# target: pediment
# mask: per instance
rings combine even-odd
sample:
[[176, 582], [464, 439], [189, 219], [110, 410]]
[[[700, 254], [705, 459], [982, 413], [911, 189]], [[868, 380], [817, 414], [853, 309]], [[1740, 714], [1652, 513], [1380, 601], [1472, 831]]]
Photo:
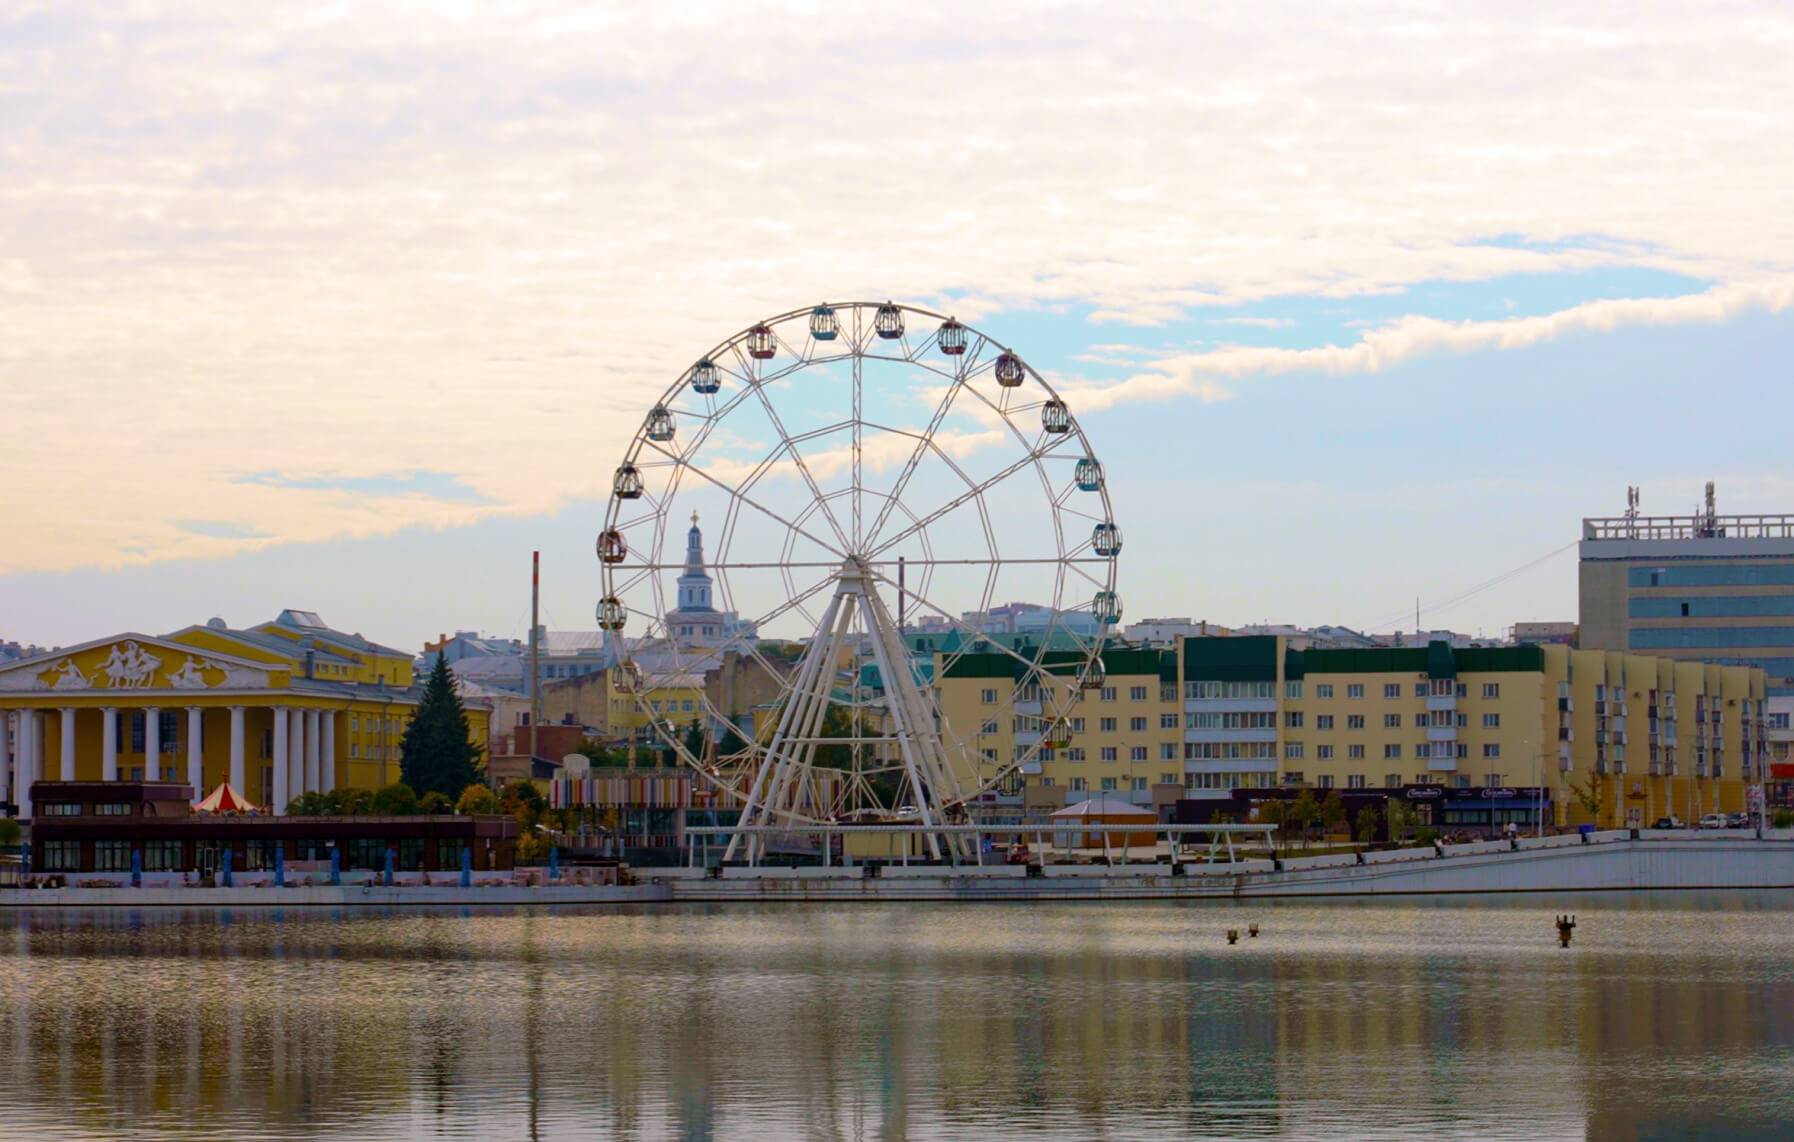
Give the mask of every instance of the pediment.
[[272, 672], [267, 665], [139, 634], [125, 634], [42, 655], [0, 668], [0, 692], [162, 691], [202, 691], [210, 689], [261, 689], [270, 687]]

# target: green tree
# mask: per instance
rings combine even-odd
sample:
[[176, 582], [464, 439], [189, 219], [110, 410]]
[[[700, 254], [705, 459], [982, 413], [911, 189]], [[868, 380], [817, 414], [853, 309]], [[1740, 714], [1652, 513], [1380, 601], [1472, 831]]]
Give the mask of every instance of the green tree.
[[1387, 803], [1387, 816], [1389, 827], [1389, 836], [1392, 841], [1404, 840], [1418, 822], [1418, 812], [1404, 800], [1392, 798]]
[[396, 782], [388, 785], [375, 792], [371, 798], [370, 807], [371, 814], [377, 816], [406, 816], [415, 815], [420, 812], [420, 804], [416, 793], [410, 786], [402, 782]]
[[700, 760], [704, 759], [708, 748], [708, 737], [704, 732], [701, 722], [695, 718], [690, 724], [684, 737], [683, 746], [693, 757]]
[[1368, 844], [1376, 842], [1382, 818], [1374, 806], [1366, 806], [1359, 811], [1356, 824], [1358, 840], [1362, 843]]
[[726, 725], [724, 734], [718, 745], [717, 751], [719, 756], [731, 756], [746, 753], [749, 749], [749, 745], [732, 722]]
[[331, 796], [318, 792], [312, 791], [303, 793], [291, 799], [285, 809], [286, 815], [306, 817], [332, 815], [335, 809]]
[[432, 790], [423, 795], [419, 800], [419, 807], [421, 812], [426, 815], [440, 815], [450, 813], [452, 805], [448, 797], [438, 791]]
[[1288, 809], [1288, 825], [1298, 829], [1305, 848], [1308, 841], [1309, 832], [1318, 814], [1318, 807], [1311, 790], [1305, 787], [1299, 791], [1297, 797]]
[[499, 810], [513, 816], [527, 828], [537, 822], [546, 804], [545, 799], [532, 782], [519, 780], [507, 784], [499, 795]]
[[20, 846], [22, 837], [22, 830], [17, 821], [11, 818], [0, 818], [0, 848], [8, 848]]
[[1342, 801], [1337, 791], [1329, 791], [1319, 807], [1319, 814], [1327, 834], [1334, 834], [1346, 822], [1347, 814]]
[[415, 713], [407, 727], [401, 743], [401, 781], [418, 793], [439, 792], [446, 797], [458, 796], [461, 789], [480, 780], [480, 749], [472, 743], [470, 728], [445, 658], [439, 653]]
[[474, 784], [466, 787], [461, 793], [454, 806], [455, 812], [462, 815], [485, 814], [497, 812], [496, 798], [490, 789], [482, 784]]

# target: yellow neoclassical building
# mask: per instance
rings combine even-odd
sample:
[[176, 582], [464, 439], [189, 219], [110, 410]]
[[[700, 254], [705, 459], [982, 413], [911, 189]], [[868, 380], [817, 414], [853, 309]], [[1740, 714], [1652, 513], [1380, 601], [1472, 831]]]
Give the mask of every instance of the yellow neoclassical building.
[[[272, 622], [237, 630], [217, 619], [158, 637], [126, 633], [9, 664], [0, 676], [0, 801], [17, 804], [20, 816], [31, 815], [30, 786], [36, 780], [184, 780], [198, 797], [226, 780], [244, 796], [278, 813], [300, 793], [346, 787], [375, 788], [399, 779], [399, 745], [418, 698], [411, 655], [329, 627], [312, 611], [286, 610]], [[473, 742], [486, 742], [488, 710], [471, 701], [466, 708]]]

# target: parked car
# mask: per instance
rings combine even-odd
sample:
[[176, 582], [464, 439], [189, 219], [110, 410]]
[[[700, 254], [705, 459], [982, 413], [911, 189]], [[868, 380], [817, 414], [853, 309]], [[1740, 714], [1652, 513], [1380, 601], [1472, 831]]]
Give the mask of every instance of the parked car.
[[1724, 813], [1708, 813], [1701, 818], [1698, 827], [1702, 829], [1723, 829], [1727, 827], [1727, 819]]
[[1664, 830], [1681, 829], [1685, 827], [1678, 817], [1671, 816], [1658, 818], [1651, 826], [1653, 829]]
[[1733, 829], [1745, 829], [1751, 827], [1749, 817], [1746, 813], [1740, 812], [1729, 814], [1727, 818], [1727, 827]]

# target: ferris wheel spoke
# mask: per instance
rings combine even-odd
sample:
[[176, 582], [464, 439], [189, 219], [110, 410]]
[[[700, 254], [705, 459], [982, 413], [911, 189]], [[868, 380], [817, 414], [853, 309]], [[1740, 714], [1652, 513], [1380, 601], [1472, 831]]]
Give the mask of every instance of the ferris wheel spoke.
[[953, 405], [957, 393], [964, 385], [963, 379], [955, 379], [937, 406], [926, 430], [916, 436], [916, 445], [870, 529], [866, 542], [867, 548], [876, 551], [879, 538], [894, 506], [900, 502], [910, 480]]
[[[775, 430], [779, 434], [784, 448], [789, 454], [813, 496], [819, 501], [823, 501], [825, 497], [805, 461], [800, 450], [793, 444], [791, 435], [760, 385], [755, 385], [754, 390]], [[852, 549], [852, 545], [837, 518], [824, 502], [822, 510], [843, 549]], [[841, 550], [825, 544], [832, 550]]]
[[847, 553], [836, 546], [800, 528], [795, 524], [742, 491], [718, 479], [703, 469], [670, 454], [663, 453], [711, 485], [759, 512], [771, 520], [799, 532], [819, 546], [845, 559]]
[[921, 517], [912, 524], [872, 549], [870, 553], [873, 557], [880, 555], [947, 515], [973, 501], [981, 501], [984, 494], [1018, 472], [1026, 470], [1035, 457], [1030, 455], [1010, 464], [994, 475], [973, 484], [962, 493], [935, 510]]

